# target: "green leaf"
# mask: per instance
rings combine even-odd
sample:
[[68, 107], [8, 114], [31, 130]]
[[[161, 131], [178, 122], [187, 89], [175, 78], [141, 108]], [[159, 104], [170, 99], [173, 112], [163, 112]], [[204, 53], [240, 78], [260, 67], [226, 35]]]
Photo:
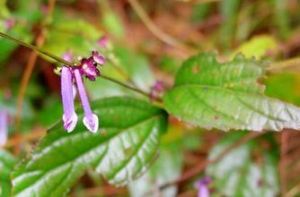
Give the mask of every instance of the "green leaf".
[[224, 63], [219, 63], [213, 54], [204, 53], [193, 57], [184, 62], [176, 77], [175, 85], [164, 97], [164, 102], [168, 111], [184, 121], [206, 128], [215, 128], [223, 130], [238, 129], [244, 129], [257, 131], [266, 130], [274, 130], [278, 131], [285, 128], [300, 129], [300, 109], [292, 105], [267, 97], [263, 95], [264, 86], [259, 84], [257, 81], [264, 73], [260, 63], [253, 60], [243, 58], [242, 56], [237, 56], [233, 61]]
[[71, 133], [65, 132], [62, 127], [62, 122], [52, 128], [29, 159], [19, 165], [13, 175], [13, 190], [14, 196], [60, 196], [65, 195], [69, 188], [84, 172], [88, 168], [93, 168], [100, 173], [112, 184], [123, 185], [139, 176], [144, 172], [157, 156], [157, 148], [159, 144], [160, 135], [166, 128], [167, 121], [165, 112], [160, 109], [153, 106], [146, 102], [131, 98], [121, 97], [103, 99], [93, 103], [93, 108], [99, 116], [101, 129], [100, 133], [94, 134], [88, 132], [82, 124], [77, 125], [76, 130]]
[[[264, 140], [264, 144], [270, 144], [270, 149], [262, 148], [257, 142], [257, 140], [248, 142], [230, 152], [222, 159], [218, 162], [208, 166], [206, 173], [212, 178], [214, 187], [221, 196], [237, 196], [250, 197], [255, 196], [259, 197], [278, 196], [279, 188], [277, 168], [278, 164], [278, 150], [272, 140]], [[245, 132], [235, 132], [229, 134], [224, 138], [214, 147], [210, 153], [209, 158], [213, 159], [231, 144], [240, 139]], [[255, 161], [253, 158], [255, 152]]]
[[267, 52], [273, 49], [279, 47], [275, 38], [269, 35], [260, 35], [254, 37], [250, 40], [240, 45], [238, 49], [237, 49], [233, 52], [233, 56], [239, 53], [241, 53], [246, 57], [255, 57], [255, 58], [259, 59], [263, 57], [267, 54]]
[[[53, 23], [50, 30], [45, 43], [43, 49], [52, 53], [58, 56], [62, 56], [65, 52], [70, 51], [73, 53], [74, 57], [79, 56], [85, 56], [89, 54], [94, 49], [96, 49], [97, 41], [102, 34], [102, 32], [98, 30], [90, 23], [84, 20], [77, 18], [72, 18], [68, 17], [64, 11], [59, 10], [54, 14], [56, 14], [54, 18]], [[65, 20], [61, 20], [62, 17]]]
[[3, 197], [10, 197], [11, 195], [11, 181], [10, 174], [16, 162], [15, 158], [7, 152], [3, 150], [0, 150], [0, 196]]

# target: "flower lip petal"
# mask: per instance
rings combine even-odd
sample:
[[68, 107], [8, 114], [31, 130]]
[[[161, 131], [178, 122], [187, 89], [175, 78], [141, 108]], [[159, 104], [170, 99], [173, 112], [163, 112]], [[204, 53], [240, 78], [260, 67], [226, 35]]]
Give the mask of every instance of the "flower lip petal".
[[99, 125], [99, 123], [98, 116], [92, 112], [87, 94], [83, 83], [82, 76], [79, 69], [74, 69], [74, 73], [77, 86], [78, 92], [81, 102], [84, 111], [84, 115], [83, 122], [85, 126], [86, 126], [88, 130], [94, 133], [96, 133], [98, 129]]
[[65, 130], [69, 133], [73, 131], [75, 129], [78, 119], [78, 117], [76, 113], [73, 113], [73, 115], [67, 119], [65, 115], [63, 115], [63, 119], [64, 125]]
[[96, 114], [92, 114], [92, 116], [90, 117], [85, 116], [83, 119], [83, 122], [86, 127], [90, 132], [95, 133], [98, 131], [99, 125], [99, 120], [97, 115]]

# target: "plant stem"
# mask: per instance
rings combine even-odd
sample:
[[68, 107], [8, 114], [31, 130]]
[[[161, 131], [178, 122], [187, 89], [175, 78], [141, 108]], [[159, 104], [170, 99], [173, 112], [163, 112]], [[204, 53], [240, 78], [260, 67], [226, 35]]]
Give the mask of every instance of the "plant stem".
[[39, 53], [47, 56], [51, 58], [56, 61], [69, 66], [73, 66], [73, 64], [65, 60], [64, 59], [50, 53], [41, 49], [40, 49], [37, 47], [33, 45], [29, 44], [17, 39], [2, 32], [0, 32], [0, 36], [7, 39], [17, 43], [20, 45], [33, 50]]
[[294, 58], [286, 60], [280, 62], [274, 63], [266, 69], [269, 71], [272, 72], [279, 71], [290, 68], [298, 66], [300, 63], [300, 59], [299, 57], [295, 57], [297, 58]]
[[112, 78], [104, 75], [101, 75], [101, 78], [103, 78], [112, 82], [119, 85], [131, 90], [136, 92], [144, 96], [149, 97], [149, 94], [141, 90], [130, 86], [126, 84]]
[[[19, 44], [23, 46], [33, 50], [39, 53], [47, 56], [57, 61], [58, 62], [68, 66], [74, 66], [72, 63], [65, 60], [52, 54], [42, 50], [35, 46], [24, 42], [19, 40], [4, 33], [0, 32], [0, 36], [1, 36]], [[119, 85], [136, 92], [144, 96], [149, 97], [149, 94], [141, 90], [130, 86], [117, 80], [107, 76], [103, 75], [101, 75], [101, 77], [114, 83]]]

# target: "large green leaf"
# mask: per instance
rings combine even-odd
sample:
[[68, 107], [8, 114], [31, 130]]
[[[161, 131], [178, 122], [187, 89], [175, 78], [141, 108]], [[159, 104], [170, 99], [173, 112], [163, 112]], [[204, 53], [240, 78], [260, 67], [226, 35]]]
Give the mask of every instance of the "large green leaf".
[[300, 109], [292, 105], [264, 96], [263, 93], [264, 87], [258, 83], [259, 78], [263, 76], [263, 68], [256, 61], [243, 58], [242, 56], [237, 56], [233, 61], [225, 63], [219, 63], [213, 54], [204, 53], [193, 57], [184, 62], [182, 67], [178, 72], [175, 85], [171, 90], [167, 92], [164, 98], [164, 102], [168, 111], [183, 120], [196, 125], [206, 128], [215, 128], [223, 130], [236, 129], [245, 129], [257, 131], [266, 130], [281, 130], [284, 128], [300, 129]]
[[[223, 196], [264, 197], [270, 197], [277, 196], [279, 189], [279, 185], [277, 168], [278, 164], [278, 150], [272, 140], [273, 139], [263, 140], [263, 144], [268, 144], [270, 148], [269, 149], [263, 148], [258, 144], [258, 140], [249, 142], [233, 150], [222, 159], [219, 162], [209, 165], [206, 172], [213, 180], [213, 184], [217, 192]], [[210, 159], [214, 159], [225, 149], [237, 140], [244, 136], [244, 132], [234, 132], [236, 133], [231, 133], [221, 140], [212, 150], [209, 156]]]
[[157, 147], [159, 143], [160, 133], [165, 130], [166, 124], [166, 113], [160, 109], [140, 100], [123, 97], [105, 98], [92, 104], [100, 118], [101, 133], [93, 134], [87, 131], [82, 124], [78, 125], [76, 130], [71, 133], [64, 132], [61, 123], [52, 128], [29, 159], [19, 165], [13, 175], [13, 192], [15, 196], [60, 196], [66, 194], [69, 188], [83, 173], [87, 168], [95, 168], [97, 172], [101, 173], [110, 183], [118, 185], [123, 185], [142, 174], [156, 157], [157, 153]]
[[0, 196], [3, 197], [7, 197], [11, 196], [11, 183], [10, 174], [16, 162], [15, 158], [4, 150], [0, 150]]

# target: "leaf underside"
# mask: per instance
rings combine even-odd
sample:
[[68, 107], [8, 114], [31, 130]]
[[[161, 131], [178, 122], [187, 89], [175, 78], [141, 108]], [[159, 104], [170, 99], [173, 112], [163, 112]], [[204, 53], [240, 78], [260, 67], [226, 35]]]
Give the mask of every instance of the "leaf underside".
[[[206, 169], [206, 174], [212, 178], [214, 185], [214, 189], [219, 192], [220, 195], [227, 196], [237, 196], [250, 197], [257, 196], [270, 197], [277, 196], [279, 191], [279, 184], [277, 168], [278, 164], [278, 150], [276, 146], [272, 145], [272, 141], [265, 137], [264, 143], [270, 144], [271, 148], [267, 150], [259, 145], [258, 140], [254, 141], [248, 142], [226, 154], [226, 156], [218, 162], [212, 164]], [[216, 158], [222, 151], [242, 137], [243, 137], [245, 132], [233, 132], [223, 138], [212, 150], [209, 156], [210, 160]], [[256, 159], [252, 159], [255, 153]]]

